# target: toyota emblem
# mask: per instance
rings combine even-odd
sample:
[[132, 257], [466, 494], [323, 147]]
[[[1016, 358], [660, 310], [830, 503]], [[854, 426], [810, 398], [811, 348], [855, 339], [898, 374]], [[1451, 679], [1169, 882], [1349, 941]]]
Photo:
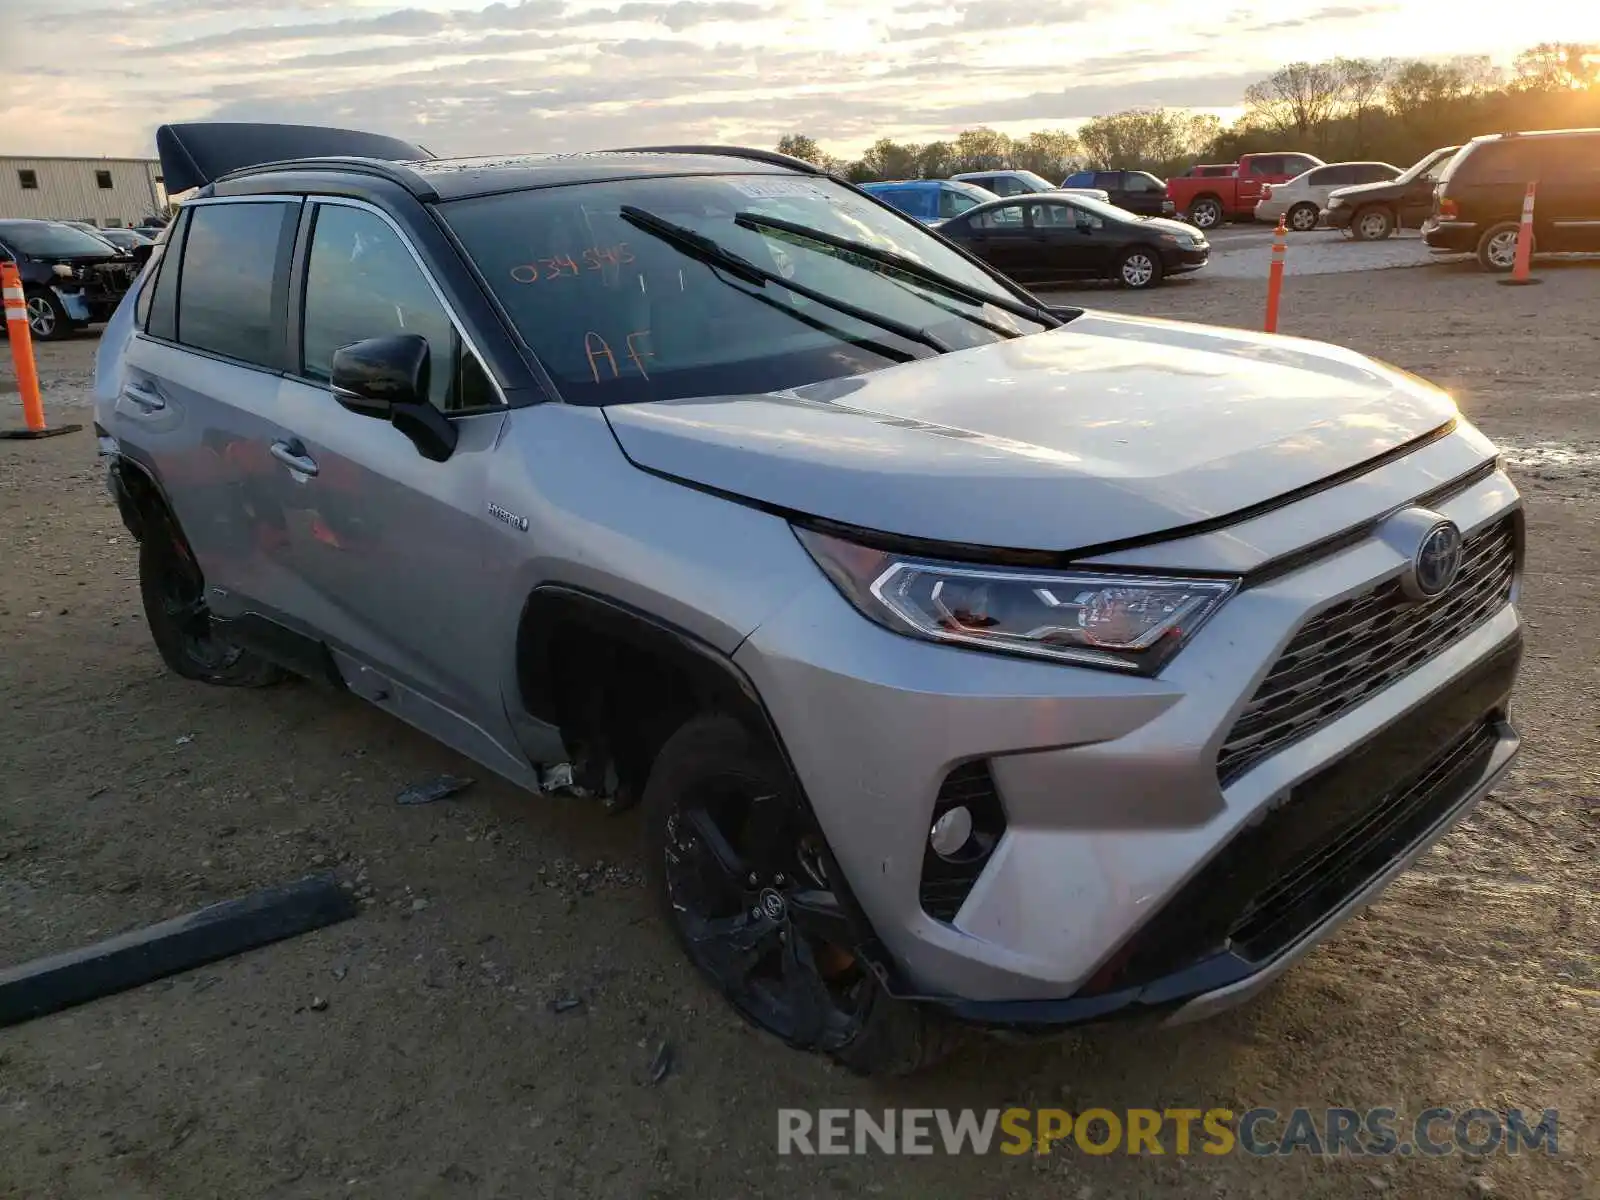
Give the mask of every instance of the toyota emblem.
[[1432, 600], [1447, 590], [1455, 580], [1461, 567], [1463, 541], [1459, 528], [1451, 521], [1446, 520], [1433, 525], [1424, 535], [1416, 551], [1411, 568], [1402, 584], [1411, 584], [1403, 589], [1416, 600]]

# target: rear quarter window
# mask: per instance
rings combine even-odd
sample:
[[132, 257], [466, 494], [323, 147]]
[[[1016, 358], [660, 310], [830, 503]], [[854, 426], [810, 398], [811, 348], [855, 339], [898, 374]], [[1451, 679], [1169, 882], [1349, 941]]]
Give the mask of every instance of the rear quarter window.
[[1453, 166], [1450, 176], [1453, 182], [1476, 184], [1523, 183], [1539, 180], [1548, 162], [1573, 149], [1570, 139], [1501, 139], [1482, 143], [1467, 148]]
[[139, 301], [144, 309], [138, 313], [142, 325], [150, 335], [167, 340], [177, 340], [177, 296], [185, 234], [191, 209], [184, 209], [172, 226], [170, 234], [154, 253], [160, 257], [152, 269], [152, 277]]

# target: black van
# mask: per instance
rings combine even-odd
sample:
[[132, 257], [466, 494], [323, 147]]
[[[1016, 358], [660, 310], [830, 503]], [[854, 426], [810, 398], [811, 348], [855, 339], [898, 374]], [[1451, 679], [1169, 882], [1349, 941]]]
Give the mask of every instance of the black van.
[[1423, 226], [1424, 241], [1435, 250], [1475, 253], [1484, 269], [1507, 272], [1514, 265], [1517, 235], [1527, 183], [1537, 183], [1534, 223], [1534, 252], [1569, 252], [1600, 251], [1600, 129], [1570, 129], [1489, 135], [1473, 139], [1458, 152], [1443, 173], [1435, 190], [1433, 214]]

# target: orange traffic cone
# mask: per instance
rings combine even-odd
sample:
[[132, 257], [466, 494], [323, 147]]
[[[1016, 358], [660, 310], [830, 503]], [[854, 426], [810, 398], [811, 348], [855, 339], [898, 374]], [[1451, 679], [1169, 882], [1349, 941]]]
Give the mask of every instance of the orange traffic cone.
[[1534, 239], [1533, 220], [1536, 192], [1536, 182], [1529, 182], [1526, 188], [1516, 246], [1516, 252], [1512, 275], [1498, 281], [1503, 284], [1520, 286], [1541, 282], [1531, 277], [1531, 257]]
[[1264, 332], [1275, 333], [1277, 329], [1278, 313], [1286, 255], [1286, 228], [1284, 218], [1280, 215], [1274, 234], [1269, 272], [1269, 283], [1264, 328]]
[[75, 424], [48, 428], [45, 421], [28, 321], [25, 291], [18, 271], [14, 263], [0, 263], [0, 292], [18, 387], [21, 397], [25, 425], [24, 429], [0, 429], [0, 439], [36, 439], [79, 431], [83, 426]]

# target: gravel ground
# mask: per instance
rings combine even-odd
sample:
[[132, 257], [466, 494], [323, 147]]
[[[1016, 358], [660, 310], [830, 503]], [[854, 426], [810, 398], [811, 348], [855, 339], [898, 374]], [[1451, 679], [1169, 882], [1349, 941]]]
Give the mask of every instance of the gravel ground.
[[[1468, 414], [1509, 447], [1529, 504], [1531, 537], [1524, 605], [1532, 639], [1516, 711], [1527, 745], [1514, 778], [1362, 916], [1251, 1005], [1206, 1024], [1162, 1032], [1116, 1028], [1031, 1047], [978, 1042], [936, 1073], [892, 1084], [867, 1084], [747, 1030], [681, 964], [642, 889], [634, 818], [604, 816], [577, 800], [535, 801], [492, 779], [431, 807], [397, 807], [399, 788], [437, 773], [484, 773], [358, 701], [301, 685], [240, 694], [184, 683], [162, 671], [138, 611], [133, 547], [104, 494], [88, 433], [0, 448], [0, 964], [25, 960], [316, 869], [336, 866], [366, 899], [358, 920], [0, 1033], [0, 1196], [40, 1198], [613, 1197], [1114, 1197], [1598, 1197], [1600, 1093], [1600, 760], [1593, 713], [1600, 458], [1600, 267], [1550, 266], [1540, 287], [1510, 290], [1467, 268], [1435, 264], [1419, 270], [1295, 277], [1284, 289], [1283, 330], [1349, 344], [1449, 385]], [[774, 1151], [777, 1107], [1004, 1107], [1016, 1104], [1072, 1108], [1365, 1106], [1560, 1109], [1561, 1156], [1373, 1160], [1215, 1157], [780, 1158]], [[1258, 327], [1265, 282], [1210, 276], [1140, 294], [1085, 288], [1063, 301]], [[95, 341], [87, 337], [40, 351], [51, 416], [78, 420]], [[649, 1068], [663, 1041], [672, 1047], [672, 1071], [652, 1085]], [[15, 403], [0, 393], [0, 425], [15, 423]]]
[[[1286, 239], [1285, 278], [1429, 265], [1435, 259], [1417, 234], [1408, 230], [1379, 242], [1358, 242], [1337, 231], [1320, 230], [1302, 234], [1289, 234]], [[1212, 238], [1214, 250], [1212, 259], [1200, 274], [1204, 278], [1236, 280], [1265, 280], [1270, 264], [1272, 231], [1258, 227], [1236, 226]]]

